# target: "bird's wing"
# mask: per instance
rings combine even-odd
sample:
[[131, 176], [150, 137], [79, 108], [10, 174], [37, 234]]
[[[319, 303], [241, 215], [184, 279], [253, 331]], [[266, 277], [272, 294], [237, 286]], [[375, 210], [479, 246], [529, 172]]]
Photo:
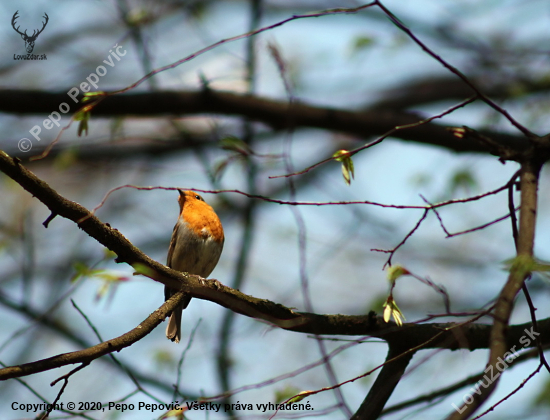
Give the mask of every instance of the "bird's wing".
[[[174, 252], [179, 224], [178, 222], [174, 227], [169, 247], [167, 259], [167, 266], [171, 268], [172, 268], [172, 259]], [[172, 293], [172, 289], [166, 286], [165, 287], [164, 292], [165, 296], [165, 300], [167, 300], [171, 297]]]

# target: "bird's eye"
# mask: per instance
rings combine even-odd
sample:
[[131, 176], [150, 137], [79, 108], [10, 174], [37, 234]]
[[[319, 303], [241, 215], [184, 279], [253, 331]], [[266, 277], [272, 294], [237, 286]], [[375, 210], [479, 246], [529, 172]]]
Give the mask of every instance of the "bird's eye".
[[200, 201], [204, 201], [202, 197], [201, 196], [197, 194], [196, 196], [195, 194], [195, 198]]

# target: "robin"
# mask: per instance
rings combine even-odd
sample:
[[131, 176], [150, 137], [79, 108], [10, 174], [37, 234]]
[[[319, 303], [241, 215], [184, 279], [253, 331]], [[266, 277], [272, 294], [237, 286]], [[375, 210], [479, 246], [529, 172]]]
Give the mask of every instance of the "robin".
[[[207, 204], [200, 195], [192, 191], [179, 190], [178, 202], [180, 206], [180, 214], [172, 234], [167, 259], [167, 266], [173, 269], [207, 278], [214, 269], [218, 262], [223, 248], [224, 240], [224, 233], [222, 225], [217, 215], [211, 206]], [[181, 338], [181, 322], [182, 312], [189, 304], [191, 297], [186, 297], [183, 301], [171, 314], [166, 330], [167, 338], [178, 343]], [[175, 290], [165, 286], [165, 300], [169, 299]]]

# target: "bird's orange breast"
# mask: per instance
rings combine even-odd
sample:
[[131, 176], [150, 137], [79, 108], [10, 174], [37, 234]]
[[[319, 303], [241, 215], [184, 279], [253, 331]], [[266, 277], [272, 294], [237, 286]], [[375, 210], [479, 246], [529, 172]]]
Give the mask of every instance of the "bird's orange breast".
[[205, 238], [210, 237], [215, 241], [219, 243], [224, 242], [224, 233], [222, 225], [217, 215], [210, 205], [206, 204], [204, 201], [194, 200], [185, 200], [185, 201], [182, 211], [182, 217], [189, 229], [191, 229], [196, 236]]

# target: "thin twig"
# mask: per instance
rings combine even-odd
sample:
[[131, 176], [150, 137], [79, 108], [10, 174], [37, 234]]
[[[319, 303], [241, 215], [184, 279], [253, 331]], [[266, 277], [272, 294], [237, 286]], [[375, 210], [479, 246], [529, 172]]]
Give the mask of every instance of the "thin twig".
[[371, 251], [379, 252], [384, 253], [389, 253], [390, 255], [388, 259], [384, 265], [384, 269], [387, 266], [391, 266], [391, 261], [395, 253], [399, 248], [405, 244], [405, 243], [414, 233], [420, 226], [427, 216], [429, 209], [426, 209], [421, 217], [416, 224], [403, 239], [400, 243], [393, 248], [389, 250], [377, 249], [371, 249]]
[[[473, 102], [477, 99], [477, 96], [473, 96], [448, 109], [441, 113], [414, 123], [396, 126], [391, 129], [372, 141], [363, 146], [350, 150], [348, 153], [350, 157], [362, 151], [372, 147], [380, 143], [397, 132], [408, 129], [415, 128], [433, 121], [433, 120], [441, 118]], [[269, 179], [284, 178], [291, 177], [304, 174], [328, 162], [336, 160], [336, 157], [332, 156], [330, 157], [311, 165], [300, 171], [289, 173], [282, 175], [269, 176]]]
[[371, 205], [384, 208], [401, 209], [413, 209], [430, 210], [460, 203], [467, 203], [480, 200], [486, 197], [497, 194], [508, 189], [509, 183], [490, 191], [470, 197], [461, 199], [453, 199], [425, 206], [419, 205], [400, 205], [379, 203], [367, 200], [325, 202], [293, 201], [276, 199], [258, 194], [248, 193], [244, 191], [232, 189], [208, 190], [184, 187], [146, 186], [139, 186], [128, 184], [123, 185], [113, 188], [106, 193], [102, 200], [96, 207], [91, 210], [90, 214], [95, 214], [95, 212], [105, 204], [110, 195], [119, 190], [126, 188], [149, 191], [154, 190], [164, 190], [171, 191], [181, 189], [190, 190], [202, 193], [217, 194], [230, 193], [242, 195], [248, 198], [261, 200], [267, 202], [284, 205], [297, 206], [321, 206], [344, 205]]
[[175, 384], [174, 388], [173, 399], [175, 400], [179, 394], [179, 387], [181, 379], [182, 371], [182, 367], [187, 353], [190, 349], [193, 343], [196, 332], [201, 323], [202, 319], [200, 317], [196, 324], [191, 331], [187, 344], [185, 348], [182, 353], [177, 365], [177, 375]]
[[72, 370], [68, 373], [62, 376], [51, 382], [50, 386], [54, 386], [58, 381], [63, 380], [63, 384], [54, 401], [52, 404], [44, 414], [44, 415], [40, 417], [40, 420], [44, 420], [48, 418], [50, 413], [54, 410], [56, 405], [60, 399], [65, 389], [68, 384], [70, 376], [84, 368], [88, 366], [91, 362], [84, 362], [79, 366]]
[[418, 45], [429, 55], [441, 64], [447, 69], [465, 82], [476, 94], [479, 98], [492, 108], [501, 114], [515, 127], [527, 137], [530, 139], [538, 138], [538, 136], [519, 123], [505, 110], [489, 98], [466, 77], [463, 73], [443, 59], [432, 50], [417, 37], [389, 10], [378, 0], [373, 2], [382, 10], [395, 26], [399, 28], [402, 31]]
[[482, 413], [475, 417], [470, 420], [475, 420], [480, 418], [484, 416], [490, 412], [494, 410], [495, 406], [496, 407], [505, 401], [513, 395], [517, 393], [520, 389], [524, 387], [527, 382], [531, 379], [541, 370], [543, 364], [539, 364], [538, 368], [533, 372], [525, 379], [521, 382], [519, 386], [518, 386], [504, 397], [494, 404], [488, 409]]

